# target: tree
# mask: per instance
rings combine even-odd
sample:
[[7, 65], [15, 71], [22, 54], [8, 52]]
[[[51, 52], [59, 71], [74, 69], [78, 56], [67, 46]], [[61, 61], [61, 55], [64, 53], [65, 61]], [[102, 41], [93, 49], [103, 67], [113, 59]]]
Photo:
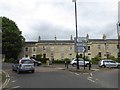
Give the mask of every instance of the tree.
[[22, 33], [17, 26], [14, 21], [11, 20], [5, 17], [1, 17], [0, 18], [2, 18], [2, 54], [5, 54], [5, 57], [8, 59], [12, 58], [17, 59], [19, 55], [19, 54], [22, 50], [22, 48], [24, 44], [25, 38], [21, 35]]

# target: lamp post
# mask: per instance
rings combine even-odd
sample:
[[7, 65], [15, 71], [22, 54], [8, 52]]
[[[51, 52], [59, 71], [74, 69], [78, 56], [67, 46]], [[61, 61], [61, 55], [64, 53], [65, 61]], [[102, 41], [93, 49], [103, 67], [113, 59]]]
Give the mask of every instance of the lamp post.
[[120, 58], [120, 22], [118, 22], [117, 25], [117, 29], [118, 41], [118, 61]]
[[78, 56], [78, 52], [77, 41], [78, 37], [77, 26], [77, 11], [76, 0], [73, 0], [71, 1], [75, 3], [75, 21], [76, 33], [76, 52], [77, 64], [77, 69], [79, 69], [79, 65]]

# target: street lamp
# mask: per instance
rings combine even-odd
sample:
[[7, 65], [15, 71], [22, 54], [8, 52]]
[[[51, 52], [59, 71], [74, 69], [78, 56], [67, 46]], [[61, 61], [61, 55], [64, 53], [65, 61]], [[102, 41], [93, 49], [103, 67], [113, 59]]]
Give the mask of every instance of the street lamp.
[[77, 11], [76, 0], [73, 0], [71, 1], [75, 3], [75, 21], [76, 33], [76, 46], [75, 44], [76, 48], [76, 52], [77, 64], [77, 69], [79, 69], [79, 65], [78, 56], [78, 52], [77, 41], [78, 37], [77, 26]]
[[118, 61], [120, 58], [120, 22], [117, 23], [117, 28], [118, 40]]

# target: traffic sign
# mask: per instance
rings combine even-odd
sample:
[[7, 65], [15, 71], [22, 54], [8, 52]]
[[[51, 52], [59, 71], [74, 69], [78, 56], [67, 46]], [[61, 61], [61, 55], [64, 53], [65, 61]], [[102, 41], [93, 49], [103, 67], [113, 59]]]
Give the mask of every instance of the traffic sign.
[[85, 52], [86, 48], [85, 50], [85, 47], [78, 47], [78, 52]]
[[77, 41], [76, 43], [76, 38], [74, 38], [75, 40], [75, 52], [84, 53], [82, 52], [87, 52], [87, 41], [88, 41], [87, 37], [78, 37]]
[[120, 0], [118, 3], [118, 22], [120, 22]]
[[[77, 43], [87, 43], [88, 39], [87, 37], [78, 37], [77, 39]], [[75, 44], [76, 42], [76, 37], [74, 38], [75, 40]]]

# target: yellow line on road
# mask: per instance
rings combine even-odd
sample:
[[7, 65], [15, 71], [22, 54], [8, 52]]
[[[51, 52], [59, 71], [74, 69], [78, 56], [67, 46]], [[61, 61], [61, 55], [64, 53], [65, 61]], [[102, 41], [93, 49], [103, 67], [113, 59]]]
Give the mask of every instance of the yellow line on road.
[[10, 79], [10, 77], [8, 73], [4, 71], [2, 72], [5, 73], [6, 77], [6, 79], [2, 86], [2, 88], [5, 88], [8, 83], [9, 83]]

